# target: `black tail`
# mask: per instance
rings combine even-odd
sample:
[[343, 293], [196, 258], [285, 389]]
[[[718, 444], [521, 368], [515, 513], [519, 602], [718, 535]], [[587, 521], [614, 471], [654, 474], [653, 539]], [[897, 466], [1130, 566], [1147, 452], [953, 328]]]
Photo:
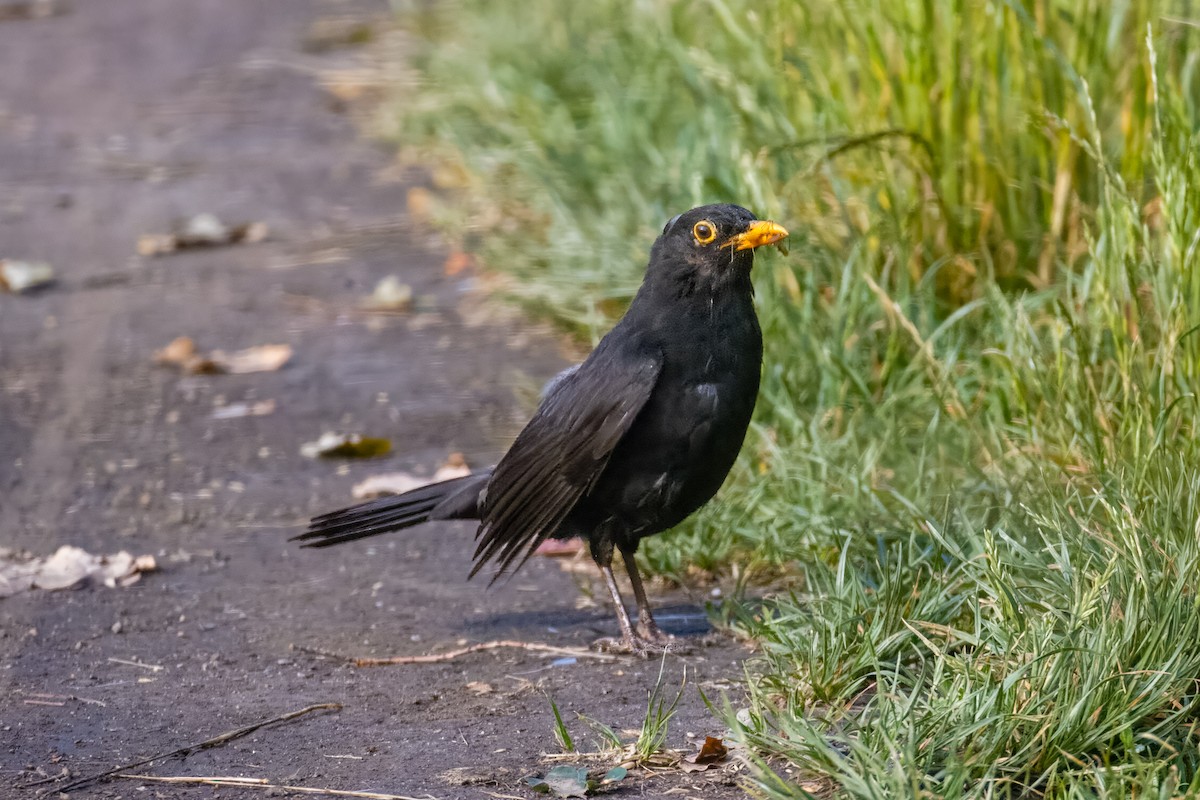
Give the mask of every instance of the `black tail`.
[[308, 541], [305, 547], [325, 547], [402, 529], [433, 519], [479, 519], [480, 496], [491, 476], [491, 470], [420, 487], [399, 495], [383, 497], [313, 518], [307, 531], [290, 540]]

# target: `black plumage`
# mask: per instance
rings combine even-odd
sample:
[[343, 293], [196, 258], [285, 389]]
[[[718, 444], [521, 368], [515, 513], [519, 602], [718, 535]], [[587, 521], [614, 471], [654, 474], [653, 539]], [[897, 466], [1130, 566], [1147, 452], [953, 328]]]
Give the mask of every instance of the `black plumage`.
[[[584, 537], [607, 582], [626, 645], [640, 653], [669, 642], [654, 622], [633, 557], [640, 540], [676, 525], [716, 494], [740, 450], [758, 394], [763, 348], [750, 277], [754, 248], [782, 240], [788, 232], [738, 206], [723, 204], [696, 208], [671, 220], [653, 246], [644, 281], [625, 315], [582, 364], [565, 371], [552, 382], [533, 417], [495, 468], [316, 517], [300, 539], [317, 548], [441, 519], [480, 519], [472, 576], [492, 562], [498, 575], [519, 568], [546, 538]], [[610, 568], [614, 550], [621, 552], [639, 605], [636, 629], [622, 603]]]

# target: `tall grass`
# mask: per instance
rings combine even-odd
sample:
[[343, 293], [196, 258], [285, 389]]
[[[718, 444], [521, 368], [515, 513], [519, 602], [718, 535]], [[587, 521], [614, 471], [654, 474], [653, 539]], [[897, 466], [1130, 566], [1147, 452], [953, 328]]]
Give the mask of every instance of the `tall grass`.
[[1195, 391], [1200, 375], [1200, 165], [1197, 154], [1196, 24], [1189, 3], [1142, 0], [934, 0], [782, 2], [603, 0], [569, 6], [535, 0], [520, 7], [461, 0], [407, 16], [424, 85], [396, 102], [395, 131], [462, 190], [447, 202], [442, 219], [493, 267], [514, 273], [513, 295], [590, 337], [600, 334], [638, 282], [648, 242], [666, 217], [693, 204], [731, 199], [784, 221], [795, 233], [791, 256], [760, 258], [756, 278], [767, 345], [763, 392], [744, 456], [721, 499], [678, 531], [647, 543], [643, 563], [661, 573], [786, 571], [794, 591], [733, 622], [762, 643], [763, 656], [749, 671], [749, 705], [734, 728], [760, 755], [754, 788], [768, 797], [803, 797], [802, 785], [780, 778], [779, 757], [846, 797], [1177, 797], [1200, 791], [1200, 416]]

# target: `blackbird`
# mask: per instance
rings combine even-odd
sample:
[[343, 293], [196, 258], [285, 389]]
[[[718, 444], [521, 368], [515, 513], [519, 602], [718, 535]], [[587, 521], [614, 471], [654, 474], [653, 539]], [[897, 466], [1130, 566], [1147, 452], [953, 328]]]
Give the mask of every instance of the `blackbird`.
[[[788, 231], [733, 204], [698, 206], [670, 220], [653, 246], [643, 282], [626, 313], [583, 363], [565, 370], [548, 384], [536, 413], [495, 467], [315, 517], [306, 532], [296, 537], [311, 547], [324, 547], [405, 528], [430, 520], [479, 519], [472, 575], [494, 562], [497, 577], [520, 567], [545, 539], [583, 537], [602, 573], [616, 611], [625, 648], [639, 655], [671, 647], [671, 639], [655, 623], [634, 558], [640, 539], [674, 527], [711, 498], [724, 481], [742, 445], [759, 390], [763, 340], [754, 308], [751, 270], [755, 248], [783, 240]], [[637, 603], [637, 626], [632, 625], [611, 571], [614, 549], [621, 553]]]

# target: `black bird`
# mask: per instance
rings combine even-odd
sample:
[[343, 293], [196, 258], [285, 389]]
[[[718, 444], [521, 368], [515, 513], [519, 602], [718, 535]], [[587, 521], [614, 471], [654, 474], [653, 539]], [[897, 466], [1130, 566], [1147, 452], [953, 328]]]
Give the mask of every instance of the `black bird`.
[[[534, 416], [494, 468], [314, 517], [308, 531], [294, 538], [323, 547], [405, 528], [428, 520], [479, 519], [472, 577], [491, 561], [497, 565], [495, 577], [520, 567], [546, 538], [584, 537], [602, 572], [615, 607], [625, 645], [638, 654], [669, 647], [670, 639], [654, 622], [634, 558], [640, 539], [672, 528], [710, 499], [723, 483], [743, 443], [759, 389], [763, 347], [750, 276], [755, 248], [783, 240], [788, 231], [733, 204], [700, 206], [670, 220], [653, 246], [644, 281], [627, 312], [582, 364], [565, 370], [550, 383]], [[615, 547], [622, 555], [637, 602], [637, 627], [632, 626], [610, 568]]]

